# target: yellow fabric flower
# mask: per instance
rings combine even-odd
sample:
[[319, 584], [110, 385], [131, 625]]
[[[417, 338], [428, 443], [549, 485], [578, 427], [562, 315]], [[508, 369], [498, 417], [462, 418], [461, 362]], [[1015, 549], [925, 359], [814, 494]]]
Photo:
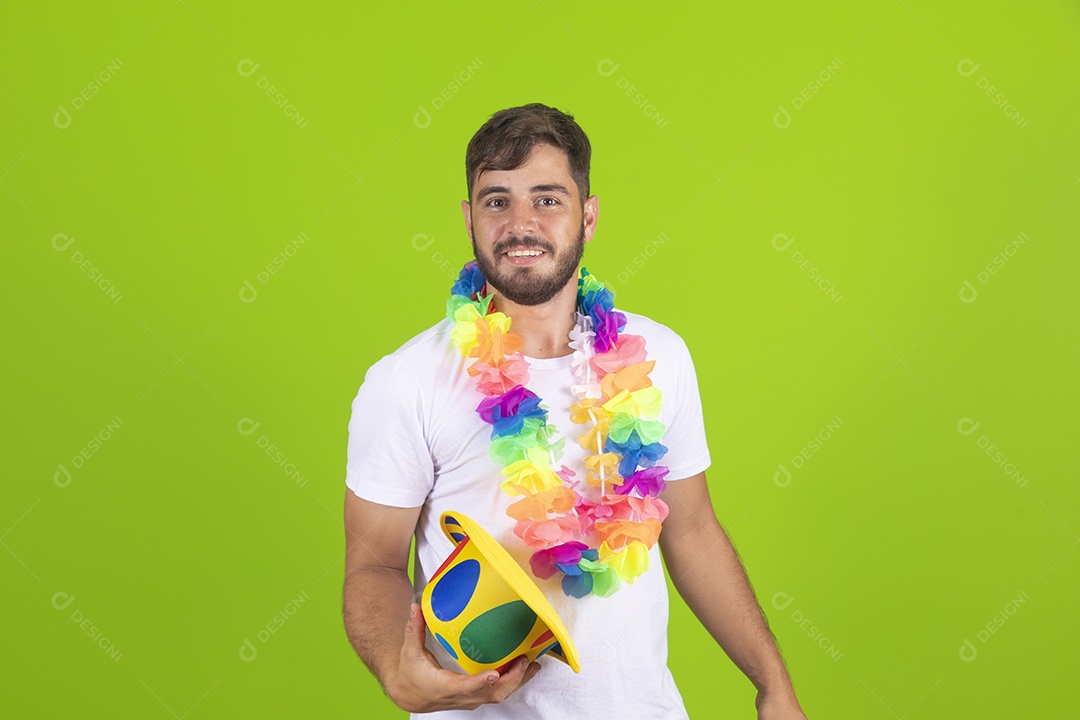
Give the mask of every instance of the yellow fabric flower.
[[[621, 457], [612, 451], [586, 457], [585, 463], [589, 471], [586, 482], [594, 487], [600, 485], [600, 476], [604, 476], [604, 481], [616, 484], [621, 484], [622, 480], [618, 475], [618, 469]], [[615, 483], [612, 478], [618, 478], [619, 482]]]
[[464, 356], [469, 356], [471, 352], [477, 345], [478, 329], [477, 324], [482, 318], [475, 306], [471, 304], [466, 304], [457, 309], [454, 314], [455, 325], [451, 330], [451, 340]]
[[604, 404], [603, 408], [613, 413], [621, 413], [635, 417], [652, 418], [659, 416], [661, 405], [661, 390], [654, 385], [640, 390], [632, 391], [623, 390]]
[[579, 444], [586, 450], [595, 453], [602, 453], [608, 435], [612, 414], [596, 403], [596, 398], [587, 398], [578, 403], [574, 403], [571, 407], [571, 421], [580, 424], [587, 424], [588, 428], [578, 439]]
[[515, 462], [503, 469], [502, 473], [508, 477], [500, 486], [503, 491], [511, 495], [533, 495], [562, 485], [562, 479], [547, 465], [547, 454], [540, 446], [528, 449], [526, 458]]
[[598, 553], [598, 559], [608, 565], [617, 574], [621, 581], [631, 583], [640, 575], [648, 570], [650, 562], [649, 549], [641, 541], [632, 541], [620, 551], [615, 551], [605, 542], [601, 543]]

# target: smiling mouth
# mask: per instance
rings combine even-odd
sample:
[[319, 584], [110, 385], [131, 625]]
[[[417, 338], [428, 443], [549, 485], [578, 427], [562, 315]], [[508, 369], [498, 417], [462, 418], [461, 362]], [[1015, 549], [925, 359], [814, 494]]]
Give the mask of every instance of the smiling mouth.
[[516, 249], [502, 253], [506, 256], [512, 258], [522, 258], [537, 257], [544, 254], [544, 251], [537, 249]]

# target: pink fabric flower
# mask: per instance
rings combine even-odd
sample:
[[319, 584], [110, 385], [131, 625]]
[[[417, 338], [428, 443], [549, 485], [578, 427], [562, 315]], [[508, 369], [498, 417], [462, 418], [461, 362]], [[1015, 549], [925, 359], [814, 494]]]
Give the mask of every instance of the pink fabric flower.
[[637, 522], [642, 522], [649, 519], [654, 519], [663, 522], [669, 514], [669, 507], [664, 501], [656, 497], [648, 496], [643, 497], [625, 496], [632, 511], [631, 519]]
[[593, 533], [595, 522], [612, 518], [614, 511], [607, 503], [596, 503], [584, 497], [579, 497], [575, 505], [575, 509], [577, 513], [580, 523], [581, 531], [583, 537], [588, 537]]
[[522, 540], [527, 547], [539, 549], [549, 548], [572, 541], [580, 528], [578, 518], [572, 515], [563, 515], [543, 521], [537, 521], [529, 519], [519, 521], [515, 526], [514, 531]]
[[594, 356], [591, 361], [592, 366], [601, 378], [609, 373], [614, 372], [622, 368], [645, 360], [646, 356], [645, 340], [643, 336], [626, 334], [619, 336], [616, 342], [608, 351]]
[[643, 497], [624, 495], [604, 495], [603, 504], [608, 508], [607, 519], [639, 523], [648, 520], [658, 520], [662, 522], [668, 515], [669, 509], [666, 503], [658, 498], [649, 496]]
[[468, 374], [476, 377], [476, 387], [484, 396], [495, 396], [502, 395], [518, 385], [525, 385], [529, 382], [528, 363], [520, 353], [516, 353], [497, 366], [493, 366], [485, 362], [478, 360], [468, 367]]

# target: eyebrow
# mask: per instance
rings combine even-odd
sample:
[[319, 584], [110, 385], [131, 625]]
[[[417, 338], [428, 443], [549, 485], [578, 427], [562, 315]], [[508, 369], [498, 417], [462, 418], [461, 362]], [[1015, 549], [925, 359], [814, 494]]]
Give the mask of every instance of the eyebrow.
[[[531, 193], [544, 192], [554, 192], [562, 194], [569, 197], [570, 194], [566, 187], [559, 184], [544, 184], [533, 186], [530, 190]], [[503, 186], [489, 186], [479, 190], [475, 199], [480, 200], [489, 195], [497, 193], [501, 193], [510, 194], [510, 188]]]

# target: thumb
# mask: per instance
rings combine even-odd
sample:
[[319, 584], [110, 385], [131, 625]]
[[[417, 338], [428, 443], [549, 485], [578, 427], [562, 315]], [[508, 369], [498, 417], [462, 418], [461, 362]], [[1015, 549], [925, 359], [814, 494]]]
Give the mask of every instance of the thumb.
[[425, 631], [426, 627], [421, 607], [416, 603], [411, 603], [409, 616], [405, 630], [404, 645], [408, 650], [418, 654], [424, 649], [426, 639], [426, 635]]

